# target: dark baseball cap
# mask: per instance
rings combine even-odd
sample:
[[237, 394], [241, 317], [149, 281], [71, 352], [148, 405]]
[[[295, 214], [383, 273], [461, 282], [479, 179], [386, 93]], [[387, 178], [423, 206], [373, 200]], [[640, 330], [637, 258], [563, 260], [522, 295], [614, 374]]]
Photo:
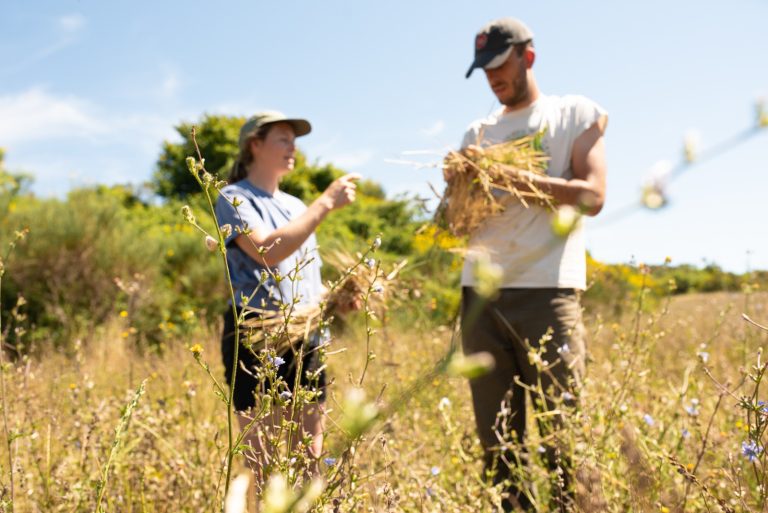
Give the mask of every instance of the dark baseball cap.
[[[514, 18], [508, 17], [492, 21], [483, 27], [477, 34], [475, 38], [475, 57], [466, 75], [467, 79], [475, 68], [487, 68], [496, 59], [503, 55], [511, 49], [513, 45], [530, 42], [533, 38], [533, 33], [523, 22]], [[502, 62], [490, 67], [496, 67], [504, 63]]]
[[290, 124], [294, 131], [296, 137], [302, 136], [311, 132], [311, 125], [307, 120], [298, 118], [289, 118], [283, 113], [276, 111], [265, 111], [256, 114], [248, 119], [242, 127], [239, 136], [239, 145], [241, 149], [245, 146], [249, 139], [257, 133], [264, 125], [282, 122]]

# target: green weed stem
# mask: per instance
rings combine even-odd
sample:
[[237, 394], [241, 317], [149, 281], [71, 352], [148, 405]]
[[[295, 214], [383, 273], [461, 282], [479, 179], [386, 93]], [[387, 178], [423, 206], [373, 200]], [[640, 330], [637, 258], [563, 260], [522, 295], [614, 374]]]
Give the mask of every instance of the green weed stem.
[[98, 495], [95, 510], [98, 513], [103, 512], [102, 504], [108, 480], [109, 471], [116, 454], [125, 431], [127, 430], [132, 414], [144, 392], [147, 379], [141, 382], [132, 399], [127, 406], [115, 430], [115, 436], [107, 461], [104, 466], [101, 477], [97, 485]]

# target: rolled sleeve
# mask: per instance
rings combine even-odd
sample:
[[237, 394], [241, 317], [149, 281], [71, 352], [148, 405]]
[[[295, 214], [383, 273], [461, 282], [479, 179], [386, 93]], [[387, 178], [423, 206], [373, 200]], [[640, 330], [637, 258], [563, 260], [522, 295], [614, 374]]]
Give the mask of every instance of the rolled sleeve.
[[583, 96], [572, 96], [572, 105], [573, 113], [572, 118], [578, 135], [593, 126], [596, 122], [602, 118], [607, 118], [608, 114], [604, 108], [592, 100]]

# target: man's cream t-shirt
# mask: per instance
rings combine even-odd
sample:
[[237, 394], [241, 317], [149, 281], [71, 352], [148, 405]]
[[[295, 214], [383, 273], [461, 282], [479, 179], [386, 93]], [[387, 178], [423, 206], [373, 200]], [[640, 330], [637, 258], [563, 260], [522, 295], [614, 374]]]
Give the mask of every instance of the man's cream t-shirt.
[[[510, 201], [502, 213], [488, 218], [471, 236], [462, 274], [462, 286], [475, 286], [475, 265], [478, 258], [485, 258], [503, 269], [501, 288], [571, 288], [582, 290], [586, 289], [586, 256], [583, 228], [580, 222], [566, 239], [556, 236], [551, 229], [552, 213], [547, 208], [529, 203], [528, 209], [517, 201]], [[545, 130], [542, 145], [549, 158], [547, 175], [572, 179], [571, 156], [574, 140], [602, 117], [607, 115], [605, 110], [592, 101], [582, 96], [542, 96], [529, 107], [506, 114], [503, 108], [486, 118], [473, 122], [463, 138], [462, 149], [473, 144], [483, 147], [518, 138]]]

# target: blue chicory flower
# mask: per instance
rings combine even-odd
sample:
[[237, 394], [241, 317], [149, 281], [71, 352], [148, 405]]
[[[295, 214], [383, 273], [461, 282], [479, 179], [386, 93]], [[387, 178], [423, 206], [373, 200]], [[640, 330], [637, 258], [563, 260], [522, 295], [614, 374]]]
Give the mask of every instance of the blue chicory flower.
[[750, 462], [754, 462], [759, 456], [763, 452], [763, 447], [757, 444], [754, 440], [751, 440], [747, 442], [742, 442], [742, 453]]

